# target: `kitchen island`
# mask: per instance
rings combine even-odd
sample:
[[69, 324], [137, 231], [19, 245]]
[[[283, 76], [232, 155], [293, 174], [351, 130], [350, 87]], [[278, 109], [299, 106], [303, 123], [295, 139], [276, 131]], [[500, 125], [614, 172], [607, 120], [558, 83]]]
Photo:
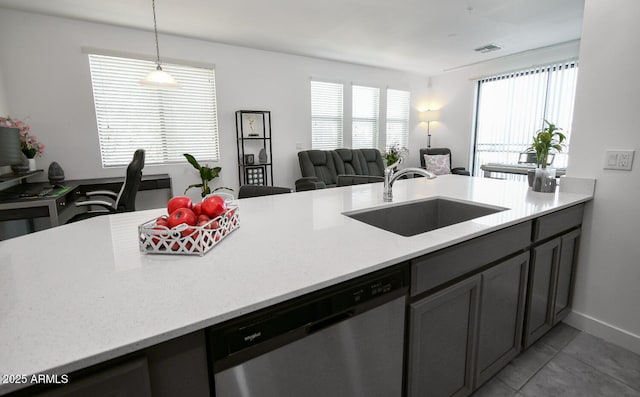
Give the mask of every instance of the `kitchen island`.
[[[591, 200], [593, 196], [593, 181], [565, 179], [555, 194], [533, 192], [523, 183], [447, 175], [433, 180], [422, 178], [397, 181], [394, 186], [394, 203], [382, 203], [383, 185], [379, 183], [239, 200], [241, 226], [204, 256], [144, 255], [138, 249], [137, 226], [166, 212], [162, 209], [100, 217], [51, 229], [0, 243], [0, 374], [65, 374], [168, 341], [225, 321], [436, 251]], [[503, 211], [410, 237], [397, 235], [344, 216], [343, 212], [388, 205], [432, 197], [442, 197], [507, 208]], [[28, 386], [24, 384], [0, 383], [0, 395]]]

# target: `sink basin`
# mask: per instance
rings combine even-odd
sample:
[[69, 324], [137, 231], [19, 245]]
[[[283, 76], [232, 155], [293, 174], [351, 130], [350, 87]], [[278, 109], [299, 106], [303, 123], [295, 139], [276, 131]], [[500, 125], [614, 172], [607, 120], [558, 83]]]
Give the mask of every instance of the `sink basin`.
[[442, 198], [432, 198], [423, 200], [387, 206], [380, 208], [360, 210], [342, 213], [349, 217], [368, 224], [403, 236], [411, 236], [480, 217], [502, 211], [507, 208], [496, 207]]

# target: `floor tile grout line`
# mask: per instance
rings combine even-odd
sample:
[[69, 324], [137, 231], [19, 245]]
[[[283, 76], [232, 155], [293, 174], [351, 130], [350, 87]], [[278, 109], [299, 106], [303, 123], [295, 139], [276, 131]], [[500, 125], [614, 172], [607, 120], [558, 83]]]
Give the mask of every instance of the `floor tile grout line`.
[[[548, 347], [555, 351], [551, 357], [547, 360], [544, 363], [537, 371], [530, 376], [527, 380], [517, 391], [524, 394], [522, 391], [527, 384], [543, 369], [566, 347], [570, 343], [583, 331], [580, 331], [568, 340], [563, 346], [558, 349], [555, 348], [549, 344], [544, 342], [541, 340], [538, 342]], [[536, 346], [535, 344], [530, 347]]]

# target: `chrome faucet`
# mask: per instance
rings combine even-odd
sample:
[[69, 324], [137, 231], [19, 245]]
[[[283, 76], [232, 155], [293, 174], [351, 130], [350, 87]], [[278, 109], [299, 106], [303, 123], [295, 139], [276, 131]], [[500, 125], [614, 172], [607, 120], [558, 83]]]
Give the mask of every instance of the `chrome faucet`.
[[396, 163], [392, 164], [385, 168], [384, 173], [384, 183], [383, 202], [391, 202], [393, 197], [392, 192], [393, 183], [400, 177], [411, 173], [414, 174], [420, 174], [428, 179], [432, 179], [436, 178], [436, 175], [424, 169], [420, 168], [411, 167], [402, 169], [396, 172], [393, 171], [395, 167], [402, 163], [403, 159], [401, 157]]

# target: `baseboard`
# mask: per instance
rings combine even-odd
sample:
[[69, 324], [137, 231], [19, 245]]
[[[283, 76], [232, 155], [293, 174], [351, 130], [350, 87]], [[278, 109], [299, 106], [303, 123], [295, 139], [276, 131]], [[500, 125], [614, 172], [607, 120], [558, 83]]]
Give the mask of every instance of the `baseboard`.
[[640, 355], [640, 336], [627, 331], [592, 317], [572, 310], [563, 321], [573, 327], [622, 347], [635, 353]]

